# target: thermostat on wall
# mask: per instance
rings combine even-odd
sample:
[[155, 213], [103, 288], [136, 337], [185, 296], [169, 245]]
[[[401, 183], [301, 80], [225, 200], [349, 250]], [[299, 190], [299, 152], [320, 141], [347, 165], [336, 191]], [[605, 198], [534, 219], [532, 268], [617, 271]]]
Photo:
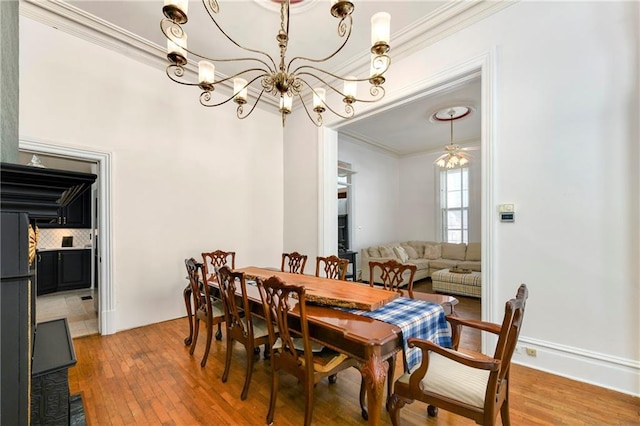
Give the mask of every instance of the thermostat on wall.
[[498, 211], [500, 219], [500, 221], [505, 222], [514, 222], [515, 220], [515, 213], [514, 204], [500, 204], [498, 207]]

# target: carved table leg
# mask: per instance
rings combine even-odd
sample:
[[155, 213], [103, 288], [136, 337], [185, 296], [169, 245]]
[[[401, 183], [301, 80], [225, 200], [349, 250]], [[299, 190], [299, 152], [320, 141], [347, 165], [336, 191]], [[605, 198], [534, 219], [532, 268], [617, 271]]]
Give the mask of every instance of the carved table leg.
[[366, 386], [367, 392], [368, 422], [369, 425], [378, 425], [380, 422], [380, 418], [383, 399], [384, 384], [387, 376], [388, 364], [386, 361], [382, 361], [378, 355], [372, 354], [362, 366], [361, 373]]
[[193, 318], [191, 302], [191, 295], [192, 293], [190, 285], [187, 285], [183, 291], [183, 293], [187, 314], [187, 318], [189, 322], [189, 335], [184, 340], [184, 344], [187, 346], [191, 345], [193, 336]]

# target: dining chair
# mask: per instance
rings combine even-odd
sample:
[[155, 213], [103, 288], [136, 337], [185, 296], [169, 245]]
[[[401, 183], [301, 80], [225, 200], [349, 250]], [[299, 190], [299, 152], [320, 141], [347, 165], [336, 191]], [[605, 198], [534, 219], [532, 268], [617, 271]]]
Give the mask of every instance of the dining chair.
[[[511, 359], [516, 346], [523, 319], [528, 292], [526, 285], [520, 284], [515, 298], [506, 302], [502, 325], [483, 321], [464, 319], [452, 316], [447, 317], [452, 329], [453, 349], [444, 348], [426, 340], [416, 339], [409, 339], [409, 347], [419, 347], [422, 352], [422, 363], [413, 373], [401, 376], [395, 383], [394, 392], [389, 403], [389, 411], [393, 425], [399, 425], [400, 409], [407, 403], [419, 400], [428, 404], [428, 414], [433, 417], [437, 415], [437, 407], [474, 420], [477, 424], [494, 425], [499, 411], [503, 425], [510, 425], [509, 410], [509, 376]], [[458, 352], [461, 331], [463, 326], [495, 334], [498, 338], [493, 357], [470, 351]]]
[[414, 264], [401, 263], [393, 259], [384, 262], [372, 261], [369, 262], [370, 276], [370, 286], [374, 288], [374, 274], [378, 268], [380, 271], [380, 281], [382, 281], [383, 289], [391, 291], [398, 292], [401, 296], [405, 296], [405, 291], [402, 287], [406, 286], [406, 292], [409, 297], [413, 298], [413, 283], [417, 268]]
[[269, 333], [265, 321], [252, 315], [247, 295], [247, 286], [244, 273], [240, 272], [234, 272], [227, 266], [223, 266], [217, 270], [217, 280], [223, 304], [226, 328], [226, 355], [225, 366], [221, 382], [226, 383], [229, 375], [234, 343], [236, 341], [242, 344], [246, 351], [246, 369], [245, 380], [241, 395], [242, 400], [246, 399], [251, 380], [255, 354], [260, 352], [259, 346], [265, 344], [265, 353], [268, 349]]
[[[220, 250], [216, 250], [212, 252], [201, 253], [203, 260], [203, 275], [206, 282], [217, 280], [216, 269], [230, 264], [232, 269], [235, 269], [235, 252], [228, 252]], [[216, 340], [222, 340], [221, 324], [219, 323], [215, 336]], [[212, 297], [217, 300], [220, 300], [219, 290], [215, 287], [212, 292]]]
[[[306, 295], [304, 286], [286, 285], [280, 278], [274, 276], [264, 280], [258, 278], [258, 288], [260, 292], [269, 334], [269, 342], [271, 350], [271, 365], [272, 377], [270, 403], [268, 413], [266, 418], [267, 424], [273, 424], [278, 388], [278, 371], [283, 370], [296, 377], [304, 385], [305, 399], [305, 411], [304, 426], [310, 425], [312, 419], [314, 399], [314, 386], [321, 380], [347, 368], [358, 365], [356, 360], [345, 355], [314, 343], [310, 340], [306, 309]], [[296, 329], [290, 328], [292, 324], [299, 324]]]
[[[382, 283], [384, 290], [397, 292], [404, 297], [403, 283], [407, 288], [406, 292], [409, 297], [413, 298], [413, 282], [417, 267], [412, 264], [405, 264], [391, 259], [384, 262], [370, 261], [369, 264], [370, 287], [375, 287], [374, 278], [374, 274], [378, 269], [380, 273], [378, 281]], [[397, 359], [396, 354], [386, 360], [389, 366], [387, 374], [387, 402], [392, 394], [394, 375]], [[366, 395], [366, 390], [363, 383], [361, 383], [360, 394], [360, 401], [363, 407]], [[363, 411], [363, 417], [368, 417], [367, 411]]]
[[315, 277], [321, 277], [321, 271], [323, 271], [326, 278], [338, 280], [345, 280], [349, 262], [348, 259], [343, 259], [334, 255], [323, 257], [318, 256], [316, 259], [316, 268]]
[[[204, 281], [216, 280], [215, 268], [225, 265], [230, 261], [233, 269], [235, 268], [235, 252], [227, 252], [218, 250], [208, 253], [202, 253], [203, 262], [202, 267]], [[194, 326], [195, 319], [194, 319], [191, 307], [191, 298], [192, 292], [190, 284], [188, 284], [183, 291], [183, 295], [187, 313], [187, 318], [189, 322], [189, 334], [184, 340], [185, 345], [191, 345], [193, 340]], [[222, 339], [221, 324], [218, 322], [218, 328], [215, 335], [217, 341]], [[212, 295], [214, 299], [219, 300], [216, 289]]]
[[[190, 344], [190, 355], [193, 355], [196, 346], [199, 333], [200, 321], [204, 321], [207, 329], [207, 339], [204, 354], [201, 363], [201, 367], [205, 367], [209, 353], [211, 344], [213, 326], [217, 324], [219, 326], [225, 319], [223, 306], [220, 301], [214, 300], [211, 296], [209, 286], [200, 277], [200, 272], [202, 269], [202, 264], [198, 263], [194, 258], [184, 260], [186, 267], [189, 279], [190, 292], [192, 297], [194, 309], [193, 314], [193, 329], [192, 338]], [[190, 319], [190, 327], [192, 322]]]
[[308, 256], [301, 254], [295, 251], [291, 253], [283, 253], [282, 256], [281, 271], [286, 272], [302, 274], [304, 273], [304, 269], [307, 261]]

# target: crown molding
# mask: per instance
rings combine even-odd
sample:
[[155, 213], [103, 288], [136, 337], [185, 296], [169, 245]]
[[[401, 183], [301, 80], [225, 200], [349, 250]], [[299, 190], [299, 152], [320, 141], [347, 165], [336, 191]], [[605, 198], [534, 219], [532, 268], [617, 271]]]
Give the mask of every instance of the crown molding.
[[[158, 45], [95, 16], [61, 0], [21, 0], [19, 11], [20, 15], [63, 31], [69, 34], [84, 40], [119, 53], [160, 70], [164, 69], [167, 65], [166, 48]], [[190, 59], [185, 68], [186, 72], [197, 76], [198, 71], [196, 62]], [[233, 86], [231, 82], [226, 82], [221, 84], [230, 97], [233, 92]], [[279, 109], [279, 102], [274, 98], [262, 97], [267, 103]], [[219, 81], [227, 78], [227, 75], [216, 72], [216, 77]], [[249, 91], [256, 99], [259, 92], [250, 86]]]
[[[62, 0], [21, 0], [19, 8], [20, 15], [61, 30], [67, 33], [100, 46], [122, 54], [158, 69], [166, 67], [166, 52], [165, 48], [88, 13]], [[517, 2], [517, 0], [481, 0], [472, 2], [456, 0], [442, 6], [430, 14], [417, 21], [412, 25], [392, 35], [393, 60], [399, 60], [479, 21]], [[338, 70], [336, 75], [346, 75], [353, 74], [355, 70], [369, 63], [370, 52], [366, 50]], [[197, 64], [190, 59], [186, 67], [187, 72], [197, 74]], [[263, 97], [268, 105], [279, 107], [277, 98]], [[231, 94], [233, 89], [231, 83], [223, 83], [226, 90]], [[219, 81], [229, 77], [216, 71]], [[250, 91], [255, 98], [260, 92], [250, 87]]]

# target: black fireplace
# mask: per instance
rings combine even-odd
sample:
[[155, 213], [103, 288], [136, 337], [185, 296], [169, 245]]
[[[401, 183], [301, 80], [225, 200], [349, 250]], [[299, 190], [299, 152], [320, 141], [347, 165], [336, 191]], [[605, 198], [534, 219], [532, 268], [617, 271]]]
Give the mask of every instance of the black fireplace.
[[57, 217], [58, 209], [67, 205], [89, 188], [96, 179], [96, 175], [4, 163], [0, 163], [0, 335], [0, 377], [1, 423], [6, 425], [69, 424], [69, 394], [65, 371], [76, 362], [66, 320], [48, 322], [39, 326], [36, 322], [36, 311], [37, 277], [33, 260], [35, 249], [33, 238], [37, 221], [48, 221]]

